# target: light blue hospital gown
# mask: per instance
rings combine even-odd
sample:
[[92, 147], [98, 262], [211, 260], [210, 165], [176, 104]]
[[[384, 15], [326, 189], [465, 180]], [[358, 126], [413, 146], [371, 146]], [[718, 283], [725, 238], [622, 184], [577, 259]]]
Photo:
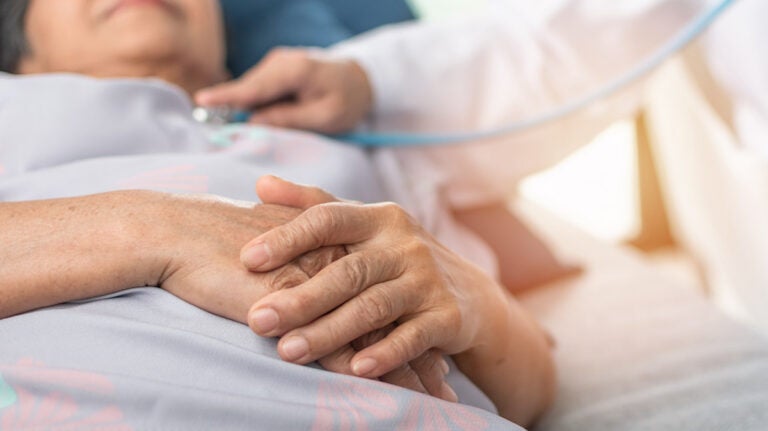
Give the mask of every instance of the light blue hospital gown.
[[[488, 399], [458, 371], [448, 376], [464, 405], [452, 404], [382, 383], [333, 374], [315, 366], [298, 366], [278, 360], [275, 340], [257, 337], [245, 326], [207, 313], [156, 288], [141, 288], [95, 300], [60, 305], [0, 321], [0, 430], [34, 429], [143, 430], [332, 430], [506, 430], [519, 428], [495, 415]], [[210, 193], [243, 200], [256, 200], [252, 186], [261, 174], [276, 174], [294, 181], [318, 185], [342, 197], [364, 201], [387, 199], [365, 152], [308, 134], [240, 126], [207, 129], [192, 121], [190, 101], [178, 90], [159, 82], [130, 80], [102, 81], [67, 75], [17, 78], [2, 74], [0, 78], [0, 201], [18, 201], [81, 195], [121, 189], [150, 189], [181, 193]]]

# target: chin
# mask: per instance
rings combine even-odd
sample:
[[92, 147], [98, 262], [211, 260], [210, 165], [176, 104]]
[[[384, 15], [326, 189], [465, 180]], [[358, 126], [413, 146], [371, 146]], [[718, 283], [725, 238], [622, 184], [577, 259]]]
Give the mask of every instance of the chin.
[[132, 58], [166, 56], [182, 49], [189, 32], [184, 21], [160, 8], [137, 8], [121, 11], [104, 23], [100, 31], [100, 36], [113, 54], [122, 57]]

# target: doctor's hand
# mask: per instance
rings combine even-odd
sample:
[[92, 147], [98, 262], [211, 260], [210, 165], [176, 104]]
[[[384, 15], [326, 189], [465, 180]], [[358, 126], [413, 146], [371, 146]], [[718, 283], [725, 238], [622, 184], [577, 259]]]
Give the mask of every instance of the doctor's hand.
[[[467, 352], [479, 346], [489, 328], [487, 324], [506, 314], [507, 301], [501, 288], [478, 268], [462, 259], [435, 241], [401, 209], [393, 204], [365, 205], [338, 202], [324, 203], [333, 198], [319, 190], [299, 186], [273, 178], [264, 178], [259, 183], [259, 193], [264, 202], [309, 208], [295, 219], [258, 237], [244, 248], [241, 257], [245, 265], [255, 272], [268, 271], [306, 252], [328, 245], [345, 245], [348, 254], [325, 268], [308, 281], [294, 288], [272, 293], [259, 301], [250, 309], [249, 324], [260, 335], [281, 337], [278, 348], [282, 359], [303, 364], [323, 356], [367, 333], [393, 325], [388, 335], [358, 352], [349, 361], [354, 375], [375, 379], [427, 352], [435, 351], [451, 355]], [[266, 324], [262, 319], [265, 314], [273, 317]]]
[[239, 79], [199, 91], [195, 96], [196, 104], [203, 106], [226, 106], [254, 112], [249, 122], [288, 128], [302, 129], [325, 133], [340, 133], [356, 127], [372, 108], [372, 91], [366, 74], [360, 66], [353, 61], [326, 60], [305, 49], [278, 48], [269, 53], [264, 59]]
[[[411, 360], [400, 364], [388, 371], [374, 377], [381, 381], [431, 395], [452, 402], [458, 401], [456, 394], [446, 382], [445, 377], [449, 371], [449, 366], [440, 352], [433, 349], [424, 352]], [[316, 188], [301, 187], [272, 176], [265, 176], [257, 184], [257, 192], [263, 202], [288, 207], [305, 208], [331, 202], [338, 202], [335, 197]], [[362, 334], [348, 343], [339, 343], [337, 350], [329, 349], [330, 353], [316, 356], [316, 360], [327, 370], [348, 375], [357, 375], [352, 368], [353, 360], [357, 353], [383, 340], [396, 329], [396, 325], [390, 324]], [[265, 310], [252, 307], [248, 323], [256, 333], [266, 336], [272, 336], [263, 330], [277, 315]], [[292, 348], [283, 343], [278, 347], [283, 357]], [[297, 312], [302, 314], [303, 304], [297, 304]], [[314, 277], [317, 271], [309, 276]], [[247, 245], [243, 250], [249, 250]]]

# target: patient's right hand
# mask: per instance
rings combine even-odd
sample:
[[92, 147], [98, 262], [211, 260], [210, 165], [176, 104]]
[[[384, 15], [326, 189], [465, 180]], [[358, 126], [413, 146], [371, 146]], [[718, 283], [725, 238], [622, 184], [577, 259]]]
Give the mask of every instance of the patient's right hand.
[[292, 287], [306, 281], [308, 277], [344, 254], [343, 248], [327, 248], [300, 258], [272, 272], [255, 277], [244, 268], [239, 259], [239, 250], [255, 234], [283, 224], [298, 215], [299, 211], [291, 208], [271, 205], [257, 205], [234, 202], [212, 197], [193, 197], [162, 195], [155, 199], [155, 203], [143, 210], [156, 213], [148, 218], [152, 224], [141, 227], [158, 233], [151, 235], [137, 235], [154, 244], [146, 252], [156, 254], [154, 269], [157, 285], [190, 303], [210, 312], [246, 324], [247, 311], [253, 302], [274, 291]]

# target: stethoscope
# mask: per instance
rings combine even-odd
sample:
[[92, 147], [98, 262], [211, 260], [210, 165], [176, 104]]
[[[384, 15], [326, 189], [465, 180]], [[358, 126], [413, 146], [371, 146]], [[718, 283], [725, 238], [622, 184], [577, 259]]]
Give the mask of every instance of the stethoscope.
[[[524, 119], [500, 128], [475, 132], [439, 134], [421, 133], [379, 133], [357, 132], [336, 136], [332, 138], [362, 147], [421, 147], [459, 144], [502, 137], [521, 132], [568, 116], [592, 105], [614, 94], [636, 82], [651, 72], [698, 37], [737, 0], [723, 0], [698, 17], [658, 50], [632, 70], [592, 92], [574, 99], [548, 111]], [[250, 117], [250, 113], [234, 110], [227, 107], [196, 107], [193, 113], [194, 118], [201, 123], [222, 125], [232, 123], [245, 122]]]

